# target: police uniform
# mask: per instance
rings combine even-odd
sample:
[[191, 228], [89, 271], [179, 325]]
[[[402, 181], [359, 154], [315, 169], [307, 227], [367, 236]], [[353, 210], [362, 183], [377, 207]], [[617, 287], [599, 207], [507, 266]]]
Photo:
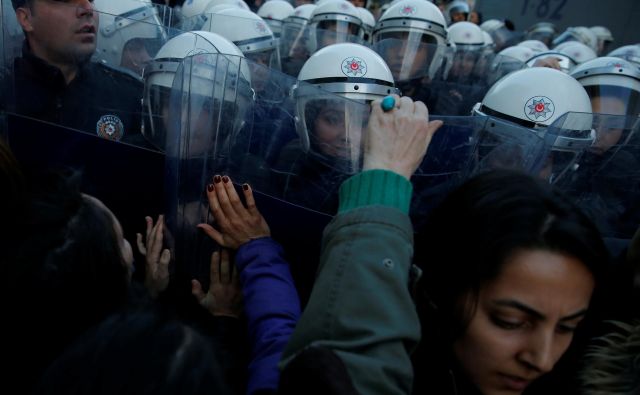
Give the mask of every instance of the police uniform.
[[67, 86], [62, 71], [32, 54], [25, 42], [22, 58], [15, 58], [13, 73], [10, 79], [13, 100], [9, 99], [8, 108], [18, 114], [57, 124], [66, 127], [94, 134], [100, 137], [145, 147], [150, 147], [141, 133], [141, 100], [143, 92], [143, 82], [133, 76], [100, 63], [90, 62], [81, 65], [75, 78]]

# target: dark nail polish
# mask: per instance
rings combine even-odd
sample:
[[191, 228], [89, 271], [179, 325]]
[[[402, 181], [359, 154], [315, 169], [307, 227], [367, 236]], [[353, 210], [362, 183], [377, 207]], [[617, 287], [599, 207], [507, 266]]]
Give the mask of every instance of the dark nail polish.
[[244, 185], [243, 183], [243, 190], [248, 191], [249, 189], [249, 185], [245, 183]]
[[210, 193], [211, 192], [214, 190], [214, 185], [212, 184], [208, 184], [207, 189]]
[[218, 175], [214, 176], [214, 182], [216, 183], [220, 183], [221, 179], [222, 178]]
[[228, 183], [229, 182], [229, 178], [227, 176], [223, 176], [222, 179], [222, 180], [224, 183]]

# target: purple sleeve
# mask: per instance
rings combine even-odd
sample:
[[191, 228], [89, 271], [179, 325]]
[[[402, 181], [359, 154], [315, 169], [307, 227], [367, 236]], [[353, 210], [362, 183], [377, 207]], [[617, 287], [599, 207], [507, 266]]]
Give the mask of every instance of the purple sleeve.
[[284, 260], [282, 247], [271, 238], [260, 238], [249, 242], [240, 247], [236, 255], [236, 264], [238, 268], [243, 292], [251, 347], [251, 361], [249, 365], [249, 379], [247, 393], [252, 394], [259, 390], [277, 390], [279, 378], [278, 362], [300, 316], [300, 303], [288, 263]]

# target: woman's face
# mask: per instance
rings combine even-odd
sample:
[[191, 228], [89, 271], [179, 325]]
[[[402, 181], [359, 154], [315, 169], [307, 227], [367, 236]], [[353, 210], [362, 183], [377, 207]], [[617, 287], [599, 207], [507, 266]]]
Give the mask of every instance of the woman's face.
[[534, 380], [551, 370], [570, 345], [575, 329], [586, 313], [594, 286], [594, 279], [585, 265], [573, 257], [545, 250], [518, 250], [505, 263], [499, 276], [480, 288], [476, 308], [465, 332], [454, 344], [454, 353], [459, 364], [466, 375], [484, 395], [519, 394]]
[[321, 109], [314, 122], [314, 132], [315, 144], [321, 153], [330, 157], [351, 158], [353, 154], [352, 150], [359, 149], [363, 124], [365, 125], [363, 117], [356, 114], [351, 114], [348, 108], [343, 104], [328, 104]]

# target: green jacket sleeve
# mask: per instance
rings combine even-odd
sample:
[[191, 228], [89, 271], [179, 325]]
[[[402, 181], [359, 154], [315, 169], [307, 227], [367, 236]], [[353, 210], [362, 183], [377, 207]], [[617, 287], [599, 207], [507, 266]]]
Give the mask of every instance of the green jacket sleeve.
[[285, 350], [281, 367], [285, 366], [297, 353], [310, 346], [326, 347], [332, 350], [342, 359], [357, 390], [363, 395], [386, 394], [410, 394], [413, 380], [412, 367], [409, 354], [420, 338], [419, 321], [408, 288], [410, 266], [413, 251], [412, 242], [412, 229], [409, 217], [398, 208], [380, 205], [370, 205], [341, 212], [325, 230], [319, 273], [309, 302]]

